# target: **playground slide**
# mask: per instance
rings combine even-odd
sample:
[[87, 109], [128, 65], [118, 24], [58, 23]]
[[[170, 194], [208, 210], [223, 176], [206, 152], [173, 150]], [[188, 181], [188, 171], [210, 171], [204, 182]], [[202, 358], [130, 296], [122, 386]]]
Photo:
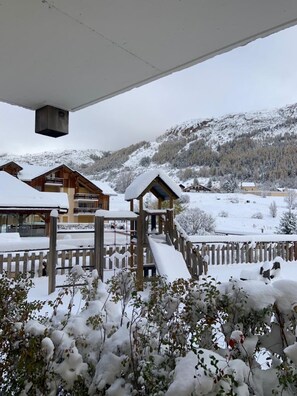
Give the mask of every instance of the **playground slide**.
[[174, 248], [174, 247], [167, 244], [164, 241], [156, 239], [151, 236], [148, 237], [150, 247], [155, 261], [157, 271], [159, 275], [166, 277], [168, 282], [172, 282], [180, 278], [186, 279], [190, 279], [191, 277], [185, 261], [181, 253]]

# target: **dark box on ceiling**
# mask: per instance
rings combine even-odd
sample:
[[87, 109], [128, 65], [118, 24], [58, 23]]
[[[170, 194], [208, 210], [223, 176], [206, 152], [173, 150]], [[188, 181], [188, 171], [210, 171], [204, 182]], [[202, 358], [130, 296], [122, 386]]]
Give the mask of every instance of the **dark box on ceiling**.
[[38, 134], [58, 138], [56, 137], [64, 136], [68, 134], [69, 117], [69, 113], [68, 111], [57, 108], [48, 105], [36, 110], [35, 116], [35, 132]]

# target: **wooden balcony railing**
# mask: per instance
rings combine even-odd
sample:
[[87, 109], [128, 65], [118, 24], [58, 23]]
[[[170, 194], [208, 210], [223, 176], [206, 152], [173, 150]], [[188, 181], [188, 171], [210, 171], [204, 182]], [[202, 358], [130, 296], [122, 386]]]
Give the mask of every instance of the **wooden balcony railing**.
[[46, 177], [45, 182], [47, 184], [63, 185], [64, 181], [64, 179], [62, 178], [54, 177], [56, 178], [50, 177]]
[[98, 208], [90, 207], [75, 207], [74, 210], [74, 214], [94, 214]]
[[77, 193], [74, 195], [74, 199], [77, 200], [98, 200], [99, 198], [97, 194], [91, 194], [81, 193]]

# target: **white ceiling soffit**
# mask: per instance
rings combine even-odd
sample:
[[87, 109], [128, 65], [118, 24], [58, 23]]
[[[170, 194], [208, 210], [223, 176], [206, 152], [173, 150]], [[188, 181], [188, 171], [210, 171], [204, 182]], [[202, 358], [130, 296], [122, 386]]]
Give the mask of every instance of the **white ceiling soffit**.
[[77, 110], [194, 64], [263, 36], [295, 24], [297, 20], [297, 0], [80, 0], [0, 0], [0, 100], [9, 103], [32, 109], [36, 109], [46, 105], [50, 105], [67, 110]]

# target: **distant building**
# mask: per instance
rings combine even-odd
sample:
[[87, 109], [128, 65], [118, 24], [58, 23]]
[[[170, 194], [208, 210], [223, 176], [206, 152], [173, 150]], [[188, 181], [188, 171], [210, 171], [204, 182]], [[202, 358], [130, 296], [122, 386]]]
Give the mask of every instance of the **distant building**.
[[241, 190], [245, 191], [246, 192], [257, 192], [259, 191], [255, 183], [253, 182], [242, 182], [241, 185]]
[[212, 189], [202, 185], [198, 183], [199, 184], [192, 184], [188, 186], [179, 185], [181, 186], [183, 192], [211, 192], [212, 190]]

